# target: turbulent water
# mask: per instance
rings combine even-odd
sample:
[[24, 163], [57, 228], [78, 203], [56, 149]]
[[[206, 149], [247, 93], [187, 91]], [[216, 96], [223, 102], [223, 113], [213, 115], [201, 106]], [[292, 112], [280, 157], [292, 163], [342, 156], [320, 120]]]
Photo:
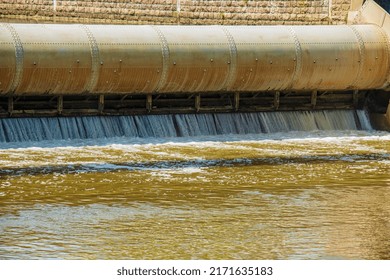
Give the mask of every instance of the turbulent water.
[[109, 118], [29, 119], [0, 120], [0, 221], [0, 259], [335, 259], [390, 259], [390, 133], [372, 131], [363, 111], [335, 111], [331, 112], [299, 112], [220, 115], [189, 115]]

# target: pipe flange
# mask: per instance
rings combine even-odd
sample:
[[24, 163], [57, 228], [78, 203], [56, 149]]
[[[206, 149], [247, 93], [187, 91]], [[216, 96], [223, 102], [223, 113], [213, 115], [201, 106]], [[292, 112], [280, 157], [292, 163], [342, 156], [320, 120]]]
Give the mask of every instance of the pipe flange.
[[294, 71], [292, 76], [291, 81], [288, 87], [288, 88], [292, 88], [293, 87], [295, 83], [301, 75], [302, 71], [302, 50], [300, 42], [298, 37], [295, 31], [292, 27], [289, 27], [290, 35], [291, 33], [294, 42], [295, 48], [295, 55], [296, 55]]
[[162, 51], [162, 67], [161, 76], [159, 81], [155, 89], [156, 93], [157, 92], [162, 89], [165, 85], [167, 81], [168, 77], [169, 65], [170, 52], [168, 43], [164, 35], [160, 29], [156, 26], [152, 26], [153, 28], [157, 33], [160, 40], [161, 47]]
[[15, 92], [19, 85], [21, 81], [23, 72], [24, 56], [24, 51], [22, 43], [18, 34], [14, 27], [7, 23], [3, 23], [2, 25], [9, 31], [13, 39], [13, 42], [15, 49], [16, 66], [15, 73], [13, 80], [6, 92]]
[[363, 70], [363, 69], [365, 62], [365, 44], [363, 39], [361, 35], [357, 29], [354, 26], [350, 25], [352, 26], [348, 26], [353, 32], [358, 41], [359, 49], [359, 65], [357, 74], [355, 78], [351, 84], [350, 87], [354, 89], [358, 87], [357, 86], [361, 77]]
[[221, 27], [227, 38], [229, 46], [230, 60], [231, 61], [227, 62], [229, 66], [229, 72], [223, 86], [224, 89], [229, 90], [232, 88], [235, 81], [237, 69], [236, 70], [237, 64], [237, 48], [233, 37], [225, 26]]
[[91, 52], [92, 65], [91, 66], [91, 76], [88, 82], [85, 87], [84, 91], [87, 92], [91, 93], [96, 87], [98, 81], [99, 73], [100, 57], [99, 48], [96, 40], [93, 34], [88, 27], [89, 26], [83, 25], [79, 25], [81, 29], [83, 29], [85, 32], [88, 38], [89, 43]]

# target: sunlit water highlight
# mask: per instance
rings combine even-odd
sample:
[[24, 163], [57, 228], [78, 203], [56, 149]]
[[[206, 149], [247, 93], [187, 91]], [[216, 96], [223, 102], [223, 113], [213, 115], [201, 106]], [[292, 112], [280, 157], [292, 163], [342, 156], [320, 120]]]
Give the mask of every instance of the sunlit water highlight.
[[258, 134], [144, 138], [120, 137], [107, 139], [59, 140], [0, 144], [0, 259], [231, 259], [326, 259], [330, 258], [375, 259], [390, 259], [390, 134], [382, 132], [352, 130], [334, 131], [336, 130]]

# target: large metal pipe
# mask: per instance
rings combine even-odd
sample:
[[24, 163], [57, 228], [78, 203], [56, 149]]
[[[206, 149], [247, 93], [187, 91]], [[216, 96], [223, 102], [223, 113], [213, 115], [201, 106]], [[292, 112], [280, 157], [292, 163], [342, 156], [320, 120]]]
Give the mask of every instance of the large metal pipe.
[[389, 86], [389, 39], [383, 30], [376, 25], [330, 26], [142, 26], [27, 24], [0, 24], [0, 95], [84, 94], [180, 93], [213, 92], [284, 91], [371, 89], [381, 89]]

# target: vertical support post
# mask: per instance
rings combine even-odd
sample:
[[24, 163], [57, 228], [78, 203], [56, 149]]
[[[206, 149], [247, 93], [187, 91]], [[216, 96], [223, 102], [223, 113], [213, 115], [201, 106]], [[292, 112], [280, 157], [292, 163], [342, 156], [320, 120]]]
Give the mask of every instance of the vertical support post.
[[195, 108], [196, 112], [199, 112], [201, 105], [201, 99], [200, 94], [196, 94], [195, 97]]
[[14, 100], [12, 96], [8, 97], [8, 112], [10, 116], [12, 115], [14, 108]]
[[146, 104], [146, 109], [148, 113], [151, 112], [152, 108], [152, 95], [150, 94], [147, 95]]
[[317, 95], [318, 93], [315, 89], [313, 92], [312, 90], [311, 97], [311, 108], [314, 109], [316, 105], [317, 101]]
[[353, 107], [356, 108], [358, 107], [359, 96], [359, 92], [358, 90], [354, 90], [353, 93]]
[[274, 103], [273, 105], [275, 110], [278, 110], [279, 109], [280, 101], [280, 92], [278, 91], [277, 90], [274, 94]]
[[104, 109], [104, 95], [99, 95], [98, 108], [99, 113], [102, 113]]
[[63, 96], [61, 95], [62, 96], [58, 96], [57, 101], [57, 111], [59, 115], [61, 115], [63, 110]]
[[240, 93], [236, 92], [234, 94], [234, 110], [237, 111], [239, 110], [240, 102]]
[[56, 14], [57, 4], [57, 0], [53, 0], [53, 13], [54, 17], [53, 15], [53, 21], [56, 22]]
[[332, 23], [332, 0], [328, 0], [328, 24], [331, 25]]
[[180, 24], [180, 18], [181, 6], [181, 2], [180, 0], [176, 0], [176, 10], [177, 24]]

